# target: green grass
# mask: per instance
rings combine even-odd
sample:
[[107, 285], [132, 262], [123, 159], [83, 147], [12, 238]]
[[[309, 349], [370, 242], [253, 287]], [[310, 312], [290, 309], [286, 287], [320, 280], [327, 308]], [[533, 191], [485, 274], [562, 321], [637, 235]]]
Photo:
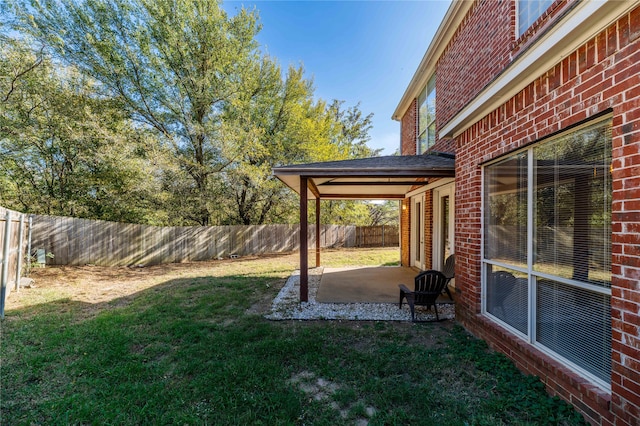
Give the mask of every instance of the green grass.
[[[579, 415], [564, 403], [547, 395], [538, 380], [518, 373], [512, 363], [450, 321], [424, 324], [369, 322], [271, 322], [264, 319], [255, 306], [265, 308], [292, 269], [293, 258], [273, 258], [234, 262], [214, 267], [194, 267], [192, 272], [172, 273], [152, 287], [128, 297], [91, 306], [68, 297], [8, 311], [2, 326], [0, 386], [0, 424], [179, 424], [352, 425], [364, 419], [375, 425], [418, 425], [583, 424]], [[327, 253], [323, 263], [337, 267], [350, 259], [356, 264], [370, 258], [379, 265], [397, 260], [397, 250], [364, 250]]]

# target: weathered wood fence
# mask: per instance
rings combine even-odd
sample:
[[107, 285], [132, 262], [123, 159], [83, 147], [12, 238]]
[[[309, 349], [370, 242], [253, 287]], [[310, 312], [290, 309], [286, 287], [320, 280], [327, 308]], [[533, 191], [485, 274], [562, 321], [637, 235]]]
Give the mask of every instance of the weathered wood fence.
[[0, 283], [1, 287], [0, 298], [0, 317], [4, 317], [4, 308], [6, 299], [11, 291], [19, 289], [20, 279], [25, 262], [24, 256], [26, 252], [28, 227], [29, 220], [27, 215], [0, 207], [0, 259], [2, 259], [2, 265], [0, 275]]
[[[62, 217], [33, 215], [32, 248], [41, 249], [54, 256], [46, 258], [46, 263], [52, 265], [83, 265], [90, 264], [108, 266], [143, 265], [208, 260], [236, 255], [240, 256], [293, 251], [299, 250], [299, 225], [215, 226], [211, 227], [161, 227]], [[397, 227], [364, 227], [333, 225], [321, 225], [320, 242], [322, 248], [350, 247], [399, 246]], [[315, 224], [309, 227], [309, 248], [315, 248]]]
[[380, 226], [359, 226], [355, 227], [355, 232], [356, 240], [355, 247], [394, 247], [399, 246], [399, 226], [386, 226], [382, 225]]

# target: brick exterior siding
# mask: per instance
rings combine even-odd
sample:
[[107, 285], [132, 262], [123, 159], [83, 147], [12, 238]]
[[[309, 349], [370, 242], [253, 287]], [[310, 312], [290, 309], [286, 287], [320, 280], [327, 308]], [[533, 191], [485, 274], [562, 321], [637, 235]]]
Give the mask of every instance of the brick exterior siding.
[[414, 99], [406, 113], [404, 115], [401, 122], [401, 155], [415, 155], [417, 151], [417, 100]]
[[[514, 3], [510, 1], [479, 1], [473, 6], [460, 26], [437, 65], [436, 98], [436, 122], [438, 127], [447, 122], [471, 99], [503, 69], [508, 65], [511, 59], [511, 51], [504, 46], [511, 46], [516, 39], [511, 21], [515, 11]], [[447, 84], [455, 83], [455, 90], [450, 90]]]
[[402, 266], [409, 266], [411, 253], [410, 246], [410, 225], [411, 221], [410, 218], [411, 204], [410, 199], [403, 199], [402, 203], [400, 219], [400, 226], [401, 232], [400, 236], [401, 256], [401, 262]]
[[[540, 376], [550, 392], [569, 401], [593, 424], [633, 425], [640, 423], [640, 315], [640, 248], [640, 83], [640, 7], [582, 46], [499, 108], [474, 125], [457, 138], [456, 179], [456, 254], [467, 261], [459, 264], [456, 276], [457, 287], [462, 294], [457, 307], [458, 317], [467, 328], [510, 356], [523, 371]], [[613, 180], [612, 231], [612, 372], [611, 395], [590, 384], [579, 376], [481, 316], [480, 261], [481, 221], [480, 164], [608, 111], [613, 113], [612, 144], [612, 176]]]
[[[440, 150], [456, 149], [455, 231], [457, 318], [465, 327], [511, 358], [522, 371], [539, 376], [550, 393], [571, 402], [591, 424], [614, 425], [640, 425], [640, 6], [570, 54], [506, 102], [452, 140], [441, 140], [435, 145]], [[611, 287], [612, 351], [611, 393], [603, 390], [482, 315], [481, 308], [481, 164], [606, 113], [612, 116], [612, 283]], [[535, 32], [529, 31], [517, 40], [514, 35], [515, 10], [512, 2], [480, 1], [470, 11], [438, 61], [437, 72], [437, 128], [443, 126], [535, 38]], [[402, 154], [415, 153], [415, 131], [416, 107], [415, 100], [402, 119]], [[576, 2], [560, 0], [533, 26], [546, 27]], [[404, 262], [409, 261], [408, 248], [410, 203], [406, 199], [407, 211], [402, 216], [407, 241], [402, 244]]]

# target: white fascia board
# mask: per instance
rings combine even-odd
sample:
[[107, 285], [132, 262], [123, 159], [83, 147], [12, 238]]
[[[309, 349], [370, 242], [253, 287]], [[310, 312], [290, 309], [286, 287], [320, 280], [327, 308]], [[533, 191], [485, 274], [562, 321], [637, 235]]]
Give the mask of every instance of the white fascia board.
[[591, 0], [581, 2], [559, 23], [552, 28], [525, 53], [515, 61], [495, 80], [483, 90], [464, 108], [445, 125], [440, 129], [439, 138], [445, 138], [456, 137], [482, 118], [514, 96], [541, 75], [549, 70], [563, 59], [618, 19], [638, 5], [637, 1], [631, 2], [612, 0]]

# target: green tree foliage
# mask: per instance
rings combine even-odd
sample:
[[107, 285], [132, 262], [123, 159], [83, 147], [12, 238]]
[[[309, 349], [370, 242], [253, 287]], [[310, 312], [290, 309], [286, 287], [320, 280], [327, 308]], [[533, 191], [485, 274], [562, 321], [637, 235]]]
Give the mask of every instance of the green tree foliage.
[[399, 205], [397, 200], [390, 200], [380, 203], [371, 203], [368, 205], [369, 209], [369, 219], [370, 221], [368, 225], [372, 226], [381, 225], [399, 225]]
[[[284, 73], [275, 60], [260, 53], [255, 37], [260, 29], [257, 14], [242, 9], [234, 16], [227, 16], [217, 0], [13, 0], [13, 8], [18, 24], [14, 29], [47, 50], [14, 55], [4, 61], [2, 95], [13, 99], [3, 107], [13, 115], [3, 128], [11, 137], [3, 135], [3, 150], [10, 160], [2, 161], [1, 183], [11, 182], [12, 191], [3, 189], [8, 205], [23, 206], [21, 210], [177, 225], [200, 224], [254, 224], [297, 221], [297, 197], [271, 175], [272, 167], [287, 164], [371, 156], [378, 154], [367, 146], [372, 116], [363, 114], [358, 105], [346, 109], [340, 100], [330, 103], [315, 98], [312, 82], [304, 78], [303, 67], [289, 67]], [[327, 211], [338, 210], [345, 223], [366, 222], [367, 205], [349, 201], [334, 205]], [[30, 182], [38, 196], [15, 192], [37, 168], [41, 176], [57, 177]], [[20, 92], [28, 98], [13, 96], [14, 86], [24, 85]], [[46, 52], [51, 52], [56, 61], [45, 60]]]
[[40, 51], [35, 56], [20, 41], [8, 40], [1, 48], [0, 73], [4, 78], [0, 81], [0, 174], [3, 186], [0, 196], [3, 205], [27, 212], [130, 221], [150, 221], [144, 201], [154, 192], [149, 186], [151, 170], [143, 154], [144, 135], [127, 125], [119, 104], [112, 99], [95, 97], [93, 83], [70, 68], [54, 69], [50, 60]]
[[63, 59], [99, 81], [104, 91], [119, 98], [123, 107], [133, 119], [154, 130], [158, 141], [171, 149], [175, 161], [184, 173], [178, 174], [179, 178], [186, 177], [190, 180], [177, 186], [183, 192], [175, 196], [185, 201], [185, 217], [204, 225], [208, 224], [211, 216], [213, 192], [212, 176], [226, 168], [242, 147], [232, 145], [233, 138], [227, 138], [222, 127], [222, 115], [225, 104], [234, 100], [243, 88], [245, 75], [257, 58], [255, 36], [259, 29], [256, 16], [243, 10], [230, 19], [215, 0], [89, 0], [80, 2], [73, 0], [44, 0], [21, 6], [23, 10], [29, 10], [24, 29], [51, 48]]
[[[367, 144], [370, 140], [369, 132], [372, 127], [373, 114], [363, 115], [358, 105], [344, 109], [344, 101], [334, 100], [329, 106], [327, 111], [330, 117], [332, 144], [338, 149], [339, 154], [329, 158], [333, 160], [370, 157], [379, 155], [380, 151], [370, 148]], [[369, 225], [371, 221], [371, 203], [365, 201], [343, 200], [326, 200], [321, 202], [321, 223]]]
[[338, 154], [327, 138], [330, 127], [326, 119], [323, 102], [313, 102], [313, 89], [310, 82], [304, 79], [303, 69], [290, 67], [284, 77], [279, 66], [266, 56], [245, 75], [245, 90], [232, 102], [226, 105], [224, 125], [225, 132], [237, 140], [235, 144], [241, 148], [238, 155], [220, 177], [219, 182], [222, 196], [228, 200], [226, 218], [228, 223], [257, 224], [271, 222], [288, 221], [293, 194], [272, 177], [271, 170], [273, 166], [304, 161], [310, 158], [325, 158]]

